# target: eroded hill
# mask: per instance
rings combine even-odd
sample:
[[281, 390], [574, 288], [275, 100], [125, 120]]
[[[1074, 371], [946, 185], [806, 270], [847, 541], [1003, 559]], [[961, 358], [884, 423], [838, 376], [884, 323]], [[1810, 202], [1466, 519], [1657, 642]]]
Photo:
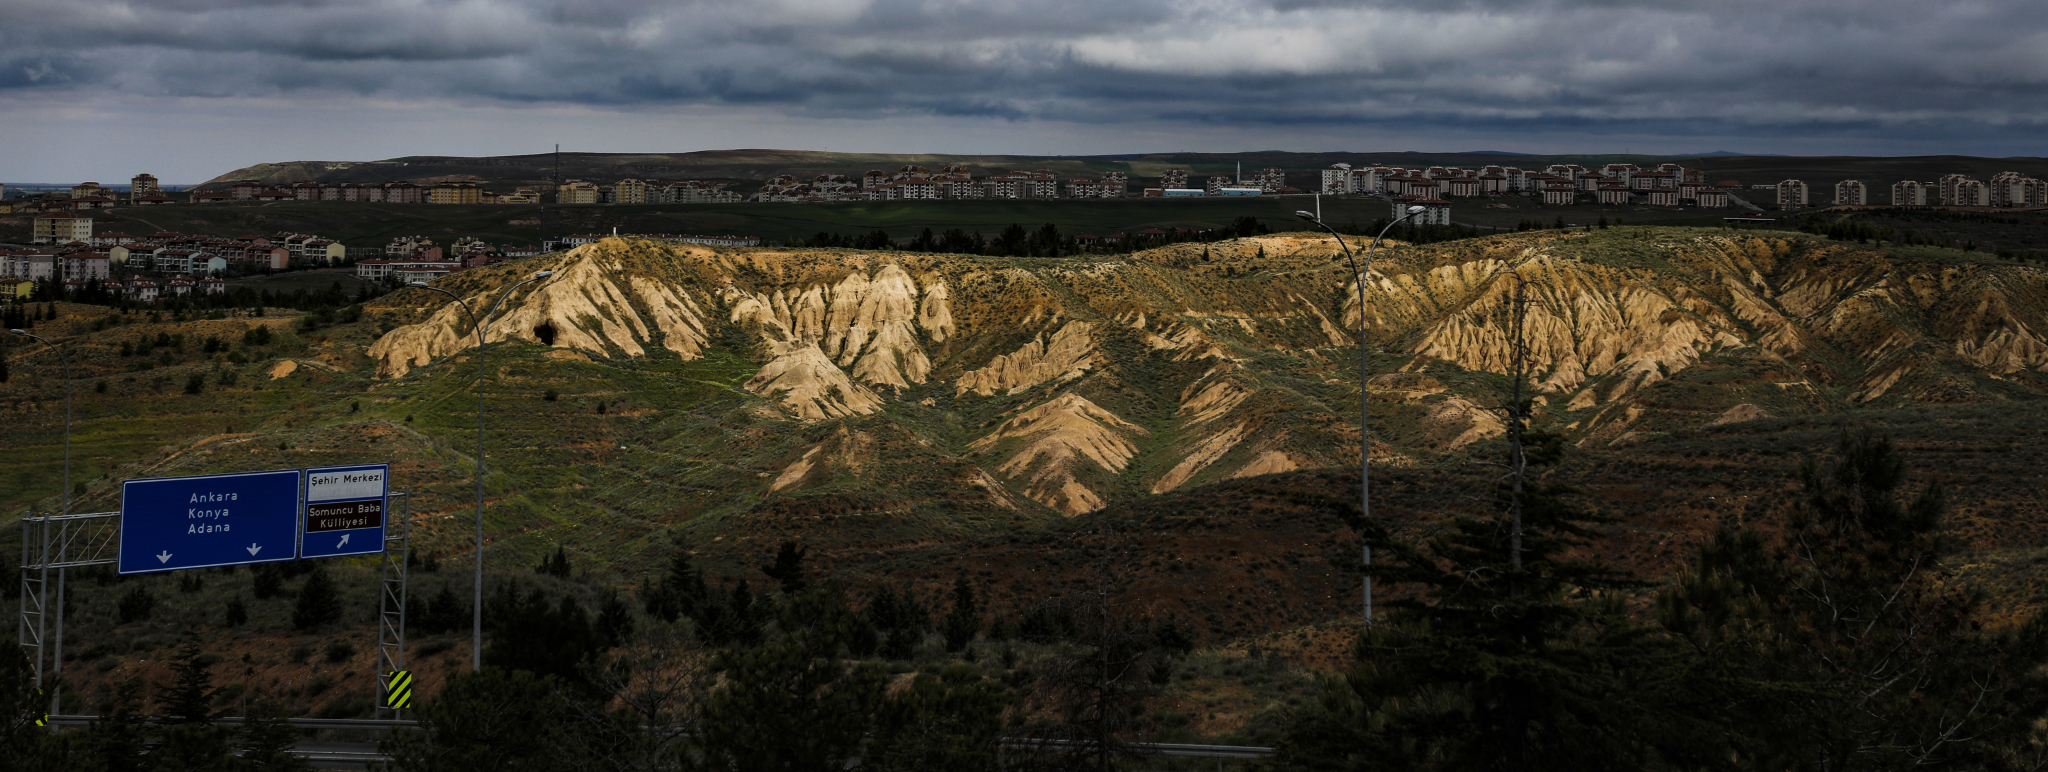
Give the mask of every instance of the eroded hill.
[[[992, 507], [1081, 514], [1117, 500], [1237, 477], [1356, 464], [1358, 292], [1329, 238], [1289, 235], [1157, 250], [1121, 260], [1021, 260], [885, 252], [729, 250], [614, 239], [558, 256], [445, 278], [454, 292], [473, 297], [544, 266], [557, 273], [509, 300], [490, 337], [538, 342], [596, 357], [697, 359], [718, 345], [741, 350], [760, 367], [744, 384], [775, 431], [754, 457], [774, 459], [756, 491], [764, 501], [901, 484], [903, 475], [938, 478]], [[1506, 401], [1516, 294], [1522, 293], [1538, 424], [1556, 426], [1582, 447], [1613, 447], [1716, 423], [1922, 404], [2034, 399], [2044, 384], [2043, 270], [1863, 248], [1779, 234], [1632, 228], [1590, 233], [1539, 233], [1388, 251], [1374, 267], [1364, 294], [1381, 462], [1435, 464], [1502, 430], [1490, 407]], [[462, 310], [404, 292], [383, 305], [428, 316], [387, 333], [368, 349], [379, 378], [396, 378], [474, 345]], [[931, 458], [910, 470], [891, 462], [883, 437], [919, 445]]]

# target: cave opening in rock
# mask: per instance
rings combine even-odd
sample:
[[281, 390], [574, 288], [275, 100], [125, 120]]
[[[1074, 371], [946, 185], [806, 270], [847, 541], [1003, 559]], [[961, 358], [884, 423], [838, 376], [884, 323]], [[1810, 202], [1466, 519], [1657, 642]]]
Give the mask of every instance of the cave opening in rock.
[[536, 339], [545, 345], [553, 346], [556, 334], [556, 330], [550, 321], [544, 321], [533, 329], [533, 333]]

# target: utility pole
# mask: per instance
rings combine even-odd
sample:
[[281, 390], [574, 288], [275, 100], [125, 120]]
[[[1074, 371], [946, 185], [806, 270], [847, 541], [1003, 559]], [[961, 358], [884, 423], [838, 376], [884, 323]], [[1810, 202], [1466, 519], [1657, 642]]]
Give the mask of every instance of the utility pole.
[[1508, 412], [1509, 419], [1511, 492], [1510, 507], [1511, 530], [1510, 541], [1512, 574], [1510, 580], [1511, 595], [1519, 597], [1521, 575], [1523, 568], [1523, 498], [1526, 457], [1523, 438], [1526, 421], [1522, 391], [1526, 368], [1527, 349], [1526, 332], [1526, 295], [1527, 280], [1517, 275], [1513, 299], [1512, 344], [1512, 361], [1513, 381]]

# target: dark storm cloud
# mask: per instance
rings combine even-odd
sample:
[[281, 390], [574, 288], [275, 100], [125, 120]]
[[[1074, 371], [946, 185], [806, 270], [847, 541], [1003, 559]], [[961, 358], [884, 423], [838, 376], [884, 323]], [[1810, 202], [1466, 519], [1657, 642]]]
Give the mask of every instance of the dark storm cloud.
[[1316, 0], [695, 0], [686, 2], [477, 0], [55, 2], [16, 0], [0, 5], [0, 93], [56, 89], [198, 97], [367, 95], [403, 101], [472, 100], [621, 107], [722, 104], [772, 107], [794, 117], [967, 116], [1105, 123], [1161, 119], [1236, 126], [1450, 126], [1507, 133], [1528, 129], [1746, 137], [1807, 136], [1820, 132], [1940, 141], [2020, 141], [2048, 126], [2048, 3], [1850, 0], [1466, 0], [1459, 2]]

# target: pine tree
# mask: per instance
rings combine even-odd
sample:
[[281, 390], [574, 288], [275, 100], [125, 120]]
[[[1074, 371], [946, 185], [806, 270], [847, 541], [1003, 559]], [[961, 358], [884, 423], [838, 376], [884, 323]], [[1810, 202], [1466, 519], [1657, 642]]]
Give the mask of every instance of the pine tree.
[[293, 614], [293, 626], [300, 631], [309, 631], [338, 620], [341, 614], [341, 608], [337, 590], [323, 567], [312, 570], [300, 590]]
[[760, 567], [764, 574], [778, 581], [785, 597], [793, 596], [802, 592], [807, 585], [802, 565], [807, 549], [794, 541], [784, 541], [780, 546], [775, 559], [771, 564]]
[[2011, 763], [2013, 754], [2029, 745], [2033, 719], [2048, 707], [2048, 679], [2037, 666], [2048, 659], [2048, 626], [2038, 614], [2011, 625], [1990, 625], [1973, 589], [1938, 568], [1954, 545], [1941, 531], [1944, 496], [1937, 482], [1913, 488], [1904, 458], [1886, 437], [1845, 431], [1831, 459], [1805, 461], [1798, 472], [1803, 492], [1775, 541], [1749, 529], [1725, 527], [1702, 549], [1694, 566], [1658, 598], [1658, 620], [1704, 658], [1690, 689], [1719, 697], [1735, 757], [1754, 768], [1877, 769], [1938, 764], [1992, 768]]
[[946, 652], [955, 653], [965, 648], [980, 631], [981, 623], [978, 606], [972, 587], [963, 576], [958, 576], [952, 591], [952, 607], [942, 622], [941, 628], [945, 641]]
[[248, 710], [239, 733], [240, 738], [239, 749], [246, 764], [264, 772], [311, 772], [310, 762], [292, 752], [299, 738], [299, 731], [287, 722], [287, 716], [282, 706], [272, 700], [261, 700]]
[[211, 662], [205, 661], [196, 633], [187, 632], [183, 637], [172, 665], [173, 681], [159, 687], [158, 703], [166, 720], [173, 723], [204, 724], [212, 719], [212, 704], [218, 690], [212, 687]]

